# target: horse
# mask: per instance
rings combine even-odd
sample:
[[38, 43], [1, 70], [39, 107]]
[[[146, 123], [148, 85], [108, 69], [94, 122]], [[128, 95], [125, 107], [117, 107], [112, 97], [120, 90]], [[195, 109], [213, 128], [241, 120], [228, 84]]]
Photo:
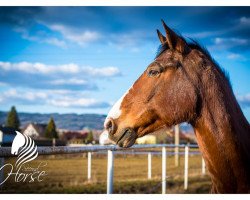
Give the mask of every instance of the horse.
[[250, 193], [250, 126], [241, 109], [235, 97], [228, 77], [222, 69], [211, 56], [207, 50], [194, 40], [189, 41], [168, 27], [162, 19], [162, 23], [166, 33], [165, 37], [157, 28], [158, 37], [161, 43], [155, 58], [127, 92], [116, 102], [109, 112], [105, 120], [104, 125], [105, 131], [108, 132], [110, 140], [121, 147], [126, 148], [131, 147], [138, 138], [165, 127], [169, 127], [184, 122], [191, 124], [194, 129], [198, 145], [204, 159], [211, 178], [212, 184], [211, 193]]
[[[24, 164], [33, 160], [38, 156], [37, 147], [34, 141], [28, 136], [24, 135], [21, 133], [17, 131], [16, 132], [17, 135], [16, 135], [12, 143], [11, 152], [11, 154], [16, 155], [18, 155], [17, 160], [15, 164], [16, 168], [18, 169]], [[20, 148], [20, 152], [19, 150]]]

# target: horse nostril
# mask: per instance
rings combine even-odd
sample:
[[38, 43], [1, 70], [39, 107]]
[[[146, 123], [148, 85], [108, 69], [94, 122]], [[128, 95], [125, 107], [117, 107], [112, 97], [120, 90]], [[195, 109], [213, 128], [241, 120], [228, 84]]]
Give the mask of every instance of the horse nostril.
[[105, 128], [108, 132], [110, 134], [114, 134], [115, 132], [115, 125], [113, 119], [109, 118], [111, 119], [107, 119], [109, 120], [106, 122]]
[[108, 132], [111, 132], [112, 130], [112, 122], [110, 120], [107, 124], [107, 128]]

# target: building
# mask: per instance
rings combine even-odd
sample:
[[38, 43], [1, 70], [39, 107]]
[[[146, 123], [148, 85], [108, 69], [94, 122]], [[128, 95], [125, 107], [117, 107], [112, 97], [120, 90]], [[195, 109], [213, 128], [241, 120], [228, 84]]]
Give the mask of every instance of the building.
[[78, 145], [83, 144], [85, 143], [85, 139], [86, 139], [89, 132], [90, 131], [84, 130], [68, 130], [64, 129], [63, 131], [62, 129], [58, 131], [60, 136], [59, 136], [61, 140], [66, 141], [67, 143], [67, 145], [73, 145], [77, 144]]
[[1, 127], [0, 125], [0, 146], [11, 146], [14, 139], [16, 135], [15, 129], [14, 128], [6, 127]]
[[[156, 136], [157, 143], [160, 144], [165, 144], [165, 143], [169, 144], [173, 144], [175, 139], [175, 133], [173, 128], [164, 128], [162, 129], [157, 131], [151, 134]], [[193, 132], [185, 132], [181, 130], [180, 129], [179, 136], [180, 144], [195, 143], [196, 143], [196, 141], [195, 136]]]
[[[175, 139], [175, 133], [173, 129], [174, 128], [169, 128], [165, 127], [165, 128], [159, 130], [144, 136], [140, 138], [137, 138], [136, 143], [139, 144], [173, 144]], [[184, 144], [191, 143], [195, 144], [197, 143], [196, 141], [195, 134], [192, 132], [184, 132], [180, 130], [179, 137], [180, 135], [180, 144]], [[104, 145], [112, 144], [108, 137], [108, 133], [107, 131], [103, 131], [99, 136], [99, 144]]]
[[157, 139], [155, 135], [145, 135], [145, 136], [138, 138], [137, 137], [136, 143], [139, 144], [156, 144], [157, 143]]
[[91, 130], [93, 135], [93, 140], [96, 142], [94, 143], [99, 143], [99, 139], [101, 134], [102, 134], [103, 130], [99, 130], [93, 129]]
[[34, 139], [45, 138], [45, 132], [47, 124], [35, 123], [31, 123], [27, 124], [23, 129], [22, 132], [23, 134], [28, 136]]

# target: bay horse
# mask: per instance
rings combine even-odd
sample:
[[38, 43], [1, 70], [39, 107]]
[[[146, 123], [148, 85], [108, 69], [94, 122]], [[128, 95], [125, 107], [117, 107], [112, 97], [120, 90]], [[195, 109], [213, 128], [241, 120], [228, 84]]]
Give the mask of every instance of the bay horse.
[[110, 111], [104, 123], [104, 126], [109, 135], [109, 139], [121, 147], [126, 148], [132, 146], [137, 138], [160, 129], [165, 126], [169, 127], [184, 122], [188, 122], [193, 126], [199, 147], [209, 172], [212, 182], [211, 193], [250, 193], [250, 127], [248, 122], [244, 116], [238, 103], [234, 95], [229, 81], [224, 72], [217, 63], [213, 60], [208, 51], [203, 48], [195, 41], [188, 42], [182, 37], [167, 26], [162, 19], [163, 26], [167, 35], [165, 36], [157, 29], [158, 36], [161, 43], [157, 56], [136, 81], [133, 85], [114, 105]]

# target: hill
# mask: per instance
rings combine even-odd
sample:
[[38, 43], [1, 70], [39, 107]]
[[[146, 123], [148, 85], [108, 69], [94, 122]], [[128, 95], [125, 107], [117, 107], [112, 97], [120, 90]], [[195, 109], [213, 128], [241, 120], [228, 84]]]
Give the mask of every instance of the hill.
[[[84, 128], [97, 129], [103, 129], [103, 125], [106, 115], [94, 114], [63, 114], [53, 113], [49, 114], [31, 113], [20, 113], [22, 112], [18, 113], [21, 123], [22, 127], [28, 123], [31, 122], [44, 123], [48, 123], [49, 120], [51, 116], [53, 117], [57, 126], [57, 128], [64, 129], [76, 130], [80, 130]], [[4, 124], [6, 120], [7, 114], [7, 112], [4, 112], [0, 111], [0, 124]]]
[[[25, 113], [19, 112], [21, 113], [18, 113], [21, 123], [21, 127], [25, 126], [26, 124], [31, 122], [44, 123], [48, 123], [49, 120], [51, 116], [53, 117], [58, 128], [62, 129], [79, 130], [86, 128], [101, 130], [103, 129], [103, 124], [106, 117], [106, 115], [96, 114], [74, 114], [76, 113], [68, 114], [63, 114], [53, 113], [49, 114], [33, 113]], [[185, 123], [181, 123], [181, 129], [184, 133], [189, 132], [193, 132], [192, 128], [189, 124]], [[7, 115], [7, 112], [4, 112], [0, 111], [0, 125], [5, 123]]]

